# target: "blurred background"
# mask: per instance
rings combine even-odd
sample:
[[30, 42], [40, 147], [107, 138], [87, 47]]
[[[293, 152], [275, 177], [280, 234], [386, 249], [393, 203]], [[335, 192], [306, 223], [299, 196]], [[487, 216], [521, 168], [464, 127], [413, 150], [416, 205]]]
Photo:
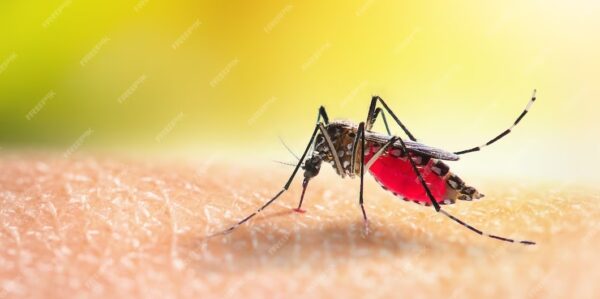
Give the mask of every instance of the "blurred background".
[[495, 177], [504, 176], [580, 182], [598, 180], [599, 121], [600, 34], [600, 1], [455, 1], [451, 2], [374, 0], [340, 1], [172, 1], [138, 0], [108, 1], [49, 0], [45, 1], [1, 1], [0, 6], [0, 143], [3, 152], [27, 150], [137, 152], [233, 161], [248, 160], [269, 163], [271, 159], [291, 159], [277, 137], [281, 136], [296, 152], [301, 152], [312, 130], [319, 104], [326, 106], [331, 117], [364, 120], [371, 95], [381, 95], [416, 136], [425, 143], [455, 151], [477, 146], [509, 127], [525, 106], [534, 88], [538, 89], [538, 101], [517, 129], [504, 140], [483, 151], [466, 156], [455, 167], [473, 174]]

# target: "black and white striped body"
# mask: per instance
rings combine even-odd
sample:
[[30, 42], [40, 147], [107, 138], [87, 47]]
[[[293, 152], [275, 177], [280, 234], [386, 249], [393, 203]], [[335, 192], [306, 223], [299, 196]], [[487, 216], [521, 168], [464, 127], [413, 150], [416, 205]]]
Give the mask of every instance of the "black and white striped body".
[[[370, 171], [374, 178], [384, 189], [405, 200], [424, 205], [431, 204], [424, 191], [416, 179], [415, 175], [407, 161], [407, 155], [402, 150], [400, 144], [393, 144], [379, 156], [375, 157], [375, 152], [392, 137], [372, 132], [367, 132], [365, 145], [367, 159], [366, 170]], [[476, 189], [465, 184], [463, 180], [451, 172], [449, 166], [435, 156], [450, 159], [456, 158], [453, 154], [414, 142], [406, 142], [410, 147], [408, 154], [428, 181], [437, 196], [436, 200], [441, 204], [452, 204], [459, 200], [469, 201], [483, 197]], [[360, 144], [356, 143], [357, 126], [351, 122], [343, 121], [334, 121], [325, 127], [328, 136], [321, 134], [316, 135], [315, 152], [323, 161], [330, 163], [340, 176], [353, 178], [360, 174], [360, 157], [356, 154], [361, 152]], [[386, 163], [390, 169], [381, 169], [380, 163]], [[370, 168], [375, 165], [372, 172]]]

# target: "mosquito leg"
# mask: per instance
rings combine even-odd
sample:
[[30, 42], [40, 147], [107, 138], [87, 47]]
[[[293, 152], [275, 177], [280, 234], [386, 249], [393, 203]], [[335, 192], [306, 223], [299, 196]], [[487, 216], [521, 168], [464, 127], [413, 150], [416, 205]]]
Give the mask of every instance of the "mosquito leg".
[[[515, 243], [519, 243], [527, 245], [534, 245], [537, 243], [530, 241], [524, 240], [520, 241], [512, 239], [486, 233], [470, 225], [456, 217], [445, 211], [441, 209], [435, 198], [432, 194], [429, 188], [424, 180], [415, 163], [409, 155], [408, 159], [413, 169], [432, 204], [437, 212], [439, 212], [454, 221], [464, 226], [470, 230], [480, 235], [507, 242]], [[401, 138], [398, 138], [402, 147], [403, 151], [408, 153], [406, 146], [404, 142]]]
[[352, 173], [354, 174], [356, 169], [355, 165], [356, 161], [356, 156], [358, 148], [358, 143], [360, 139], [360, 124], [359, 127], [357, 131], [357, 133], [353, 141], [352, 149], [351, 164], [350, 168]]
[[388, 135], [392, 135], [384, 112], [383, 112], [381, 108], [377, 107], [376, 109], [377, 98], [379, 97], [373, 97], [370, 104], [367, 118], [365, 130], [370, 131], [374, 125], [377, 119], [379, 114], [381, 114], [383, 119], [386, 130]]
[[[377, 159], [380, 155], [381, 156], [388, 147], [393, 144], [398, 140], [398, 137], [394, 136], [392, 136], [372, 157], [366, 164], [366, 170], [369, 170], [372, 165]], [[358, 133], [355, 138], [353, 143], [351, 163], [351, 173], [355, 173], [354, 172], [356, 168], [355, 167], [354, 161], [356, 160], [356, 156], [358, 148], [358, 141], [360, 136]]]
[[459, 155], [477, 151], [481, 150], [481, 149], [494, 143], [509, 134], [512, 130], [522, 119], [526, 115], [536, 99], [536, 90], [534, 90], [532, 96], [530, 100], [525, 108], [512, 125], [512, 126], [507, 129], [501, 133], [484, 144], [465, 150], [454, 152], [454, 154]]
[[366, 124], [366, 130], [371, 130], [373, 125], [375, 121], [376, 115], [375, 111], [377, 102], [377, 97], [375, 96], [373, 96], [370, 103], [367, 117]]
[[369, 170], [374, 162], [382, 155], [389, 146], [395, 143], [398, 139], [398, 137], [394, 136], [393, 136], [376, 152], [366, 164], [365, 166], [366, 170]]
[[[326, 143], [334, 159], [334, 163], [339, 174], [344, 178], [345, 174], [339, 157], [331, 139], [331, 138], [322, 123], [318, 123], [318, 127], [326, 141]], [[292, 210], [296, 212], [303, 213], [306, 211], [301, 209], [301, 208], [306, 190], [309, 180], [310, 179], [305, 177], [304, 181], [302, 186], [303, 188], [300, 200], [297, 208]]]
[[360, 136], [361, 143], [360, 171], [360, 185], [359, 202], [363, 216], [365, 228], [365, 232], [368, 233], [368, 220], [366, 212], [364, 206], [364, 182], [365, 150], [366, 146], [365, 139], [365, 123], [361, 122], [358, 128], [357, 137]]
[[227, 229], [218, 233], [214, 234], [208, 237], [219, 235], [228, 233], [232, 231], [261, 212], [273, 202], [282, 194], [287, 191], [299, 169], [307, 154], [313, 142], [317, 132], [319, 129], [319, 124], [317, 124], [314, 129], [307, 146], [289, 178], [286, 183], [280, 191], [273, 197], [262, 206], [254, 212], [241, 220]]
[[338, 172], [339, 175], [343, 178], [345, 175], [341, 161], [336, 149], [330, 136], [326, 129], [322, 123], [321, 122], [318, 126], [327, 144], [328, 148], [332, 155], [334, 159], [334, 163]]
[[374, 122], [376, 107], [377, 102], [379, 101], [387, 112], [395, 121], [402, 129], [409, 138], [409, 139], [413, 141], [417, 141], [416, 139], [388, 106], [383, 99], [378, 96], [373, 96], [371, 101], [367, 118], [366, 126], [366, 130], [371, 130]]
[[329, 124], [329, 118], [325, 109], [324, 106], [320, 106], [318, 115], [317, 122], [318, 124], [320, 121], [322, 117], [323, 121], [326, 125]]
[[[373, 126], [379, 114], [381, 114], [387, 131], [388, 135], [392, 135], [391, 134], [385, 114], [380, 108], [375, 108], [378, 99], [374, 96], [371, 102], [367, 119], [366, 123], [362, 123], [364, 124], [363, 132], [371, 129]], [[360, 126], [353, 142], [352, 150], [351, 165], [351, 173], [354, 173], [355, 169], [355, 165], [356, 157], [360, 135]]]
[[[318, 111], [318, 115], [316, 123], [317, 124], [321, 123], [321, 119], [323, 119], [323, 121], [326, 125], [329, 124], [329, 118], [324, 106], [320, 106]], [[298, 160], [300, 160], [296, 154], [294, 152], [284, 141], [280, 136], [278, 136], [279, 140], [288, 151], [291, 154]]]
[[382, 118], [388, 135], [392, 135], [390, 130], [389, 127], [385, 113], [381, 108], [377, 108], [374, 113], [372, 120], [372, 122], [369, 129], [370, 130], [376, 121], [380, 113]]
[[[316, 124], [317, 124], [321, 123], [321, 119], [323, 120], [323, 124], [324, 122], [326, 126], [327, 125], [329, 124], [329, 118], [324, 106], [320, 106], [318, 112], [318, 114]], [[311, 154], [313, 149], [311, 149], [309, 153]]]

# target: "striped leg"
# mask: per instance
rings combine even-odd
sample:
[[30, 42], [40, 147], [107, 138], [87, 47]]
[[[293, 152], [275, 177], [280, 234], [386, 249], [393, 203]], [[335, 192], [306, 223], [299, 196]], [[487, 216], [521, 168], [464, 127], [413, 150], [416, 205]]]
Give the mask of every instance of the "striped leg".
[[481, 150], [481, 149], [494, 143], [510, 133], [513, 128], [517, 125], [528, 112], [531, 107], [536, 99], [536, 90], [534, 90], [532, 97], [526, 107], [518, 117], [515, 121], [512, 126], [501, 133], [484, 144], [470, 149], [454, 152], [454, 154], [459, 155], [477, 151]]
[[[373, 125], [376, 118], [377, 113], [375, 108], [378, 101], [382, 104], [384, 108], [387, 112], [395, 121], [402, 129], [409, 138], [409, 139], [413, 141], [417, 141], [416, 139], [404, 125], [389, 107], [381, 97], [377, 96], [373, 96], [370, 105], [367, 118], [365, 130], [370, 131]], [[389, 128], [388, 127], [388, 134], [390, 135]], [[387, 122], [384, 117], [384, 121]], [[387, 124], [386, 127], [387, 129]]]
[[317, 125], [321, 132], [334, 159], [334, 163], [336, 167], [336, 169], [339, 175], [343, 178], [345, 177], [345, 172], [344, 172], [342, 164], [336, 150], [332, 140], [327, 130], [321, 122]]
[[[535, 242], [525, 240], [521, 241], [516, 240], [486, 233], [470, 225], [456, 217], [445, 211], [441, 209], [435, 198], [432, 194], [429, 188], [425, 182], [418, 169], [413, 159], [407, 159], [410, 163], [412, 167], [414, 172], [417, 176], [427, 195], [430, 200], [436, 211], [441, 213], [447, 217], [471, 230], [472, 231], [480, 235], [507, 242], [515, 243], [519, 243], [527, 245], [535, 245]], [[408, 151], [404, 142], [401, 138], [398, 137], [404, 152], [408, 152]]]
[[[366, 165], [364, 160], [365, 156], [366, 148], [364, 123], [361, 122], [359, 125], [357, 135], [355, 141], [357, 141], [359, 137], [361, 141], [360, 176], [360, 185], [359, 202], [363, 216], [365, 227], [365, 232], [367, 235], [369, 231], [368, 224], [368, 220], [364, 206], [364, 174], [365, 170], [369, 170], [372, 164], [376, 161], [378, 157], [382, 155], [389, 146], [393, 144], [399, 137], [393, 137], [382, 146], [371, 158]], [[356, 142], [353, 151], [353, 161], [357, 151]], [[354, 168], [352, 168], [354, 172]]]

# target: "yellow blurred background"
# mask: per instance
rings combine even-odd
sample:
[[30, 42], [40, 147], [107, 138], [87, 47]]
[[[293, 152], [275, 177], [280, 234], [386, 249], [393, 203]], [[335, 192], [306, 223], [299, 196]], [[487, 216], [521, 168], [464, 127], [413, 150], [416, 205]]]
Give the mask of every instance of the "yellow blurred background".
[[600, 1], [404, 1], [380, 0], [338, 1], [167, 1], [145, 0], [108, 1], [51, 0], [45, 1], [1, 1], [0, 8], [0, 144], [3, 150], [33, 148], [65, 150], [80, 142], [81, 148], [189, 154], [201, 158], [264, 161], [291, 158], [276, 137], [281, 135], [296, 152], [301, 152], [313, 128], [318, 106], [325, 105], [331, 117], [364, 120], [371, 95], [381, 95], [422, 142], [455, 151], [481, 144], [508, 127], [525, 106], [534, 88], [538, 89], [538, 101], [514, 133], [492, 147], [465, 157], [455, 168], [486, 176], [505, 176], [580, 181], [598, 181], [600, 121], [598, 117], [600, 89], [597, 83], [600, 76]]

